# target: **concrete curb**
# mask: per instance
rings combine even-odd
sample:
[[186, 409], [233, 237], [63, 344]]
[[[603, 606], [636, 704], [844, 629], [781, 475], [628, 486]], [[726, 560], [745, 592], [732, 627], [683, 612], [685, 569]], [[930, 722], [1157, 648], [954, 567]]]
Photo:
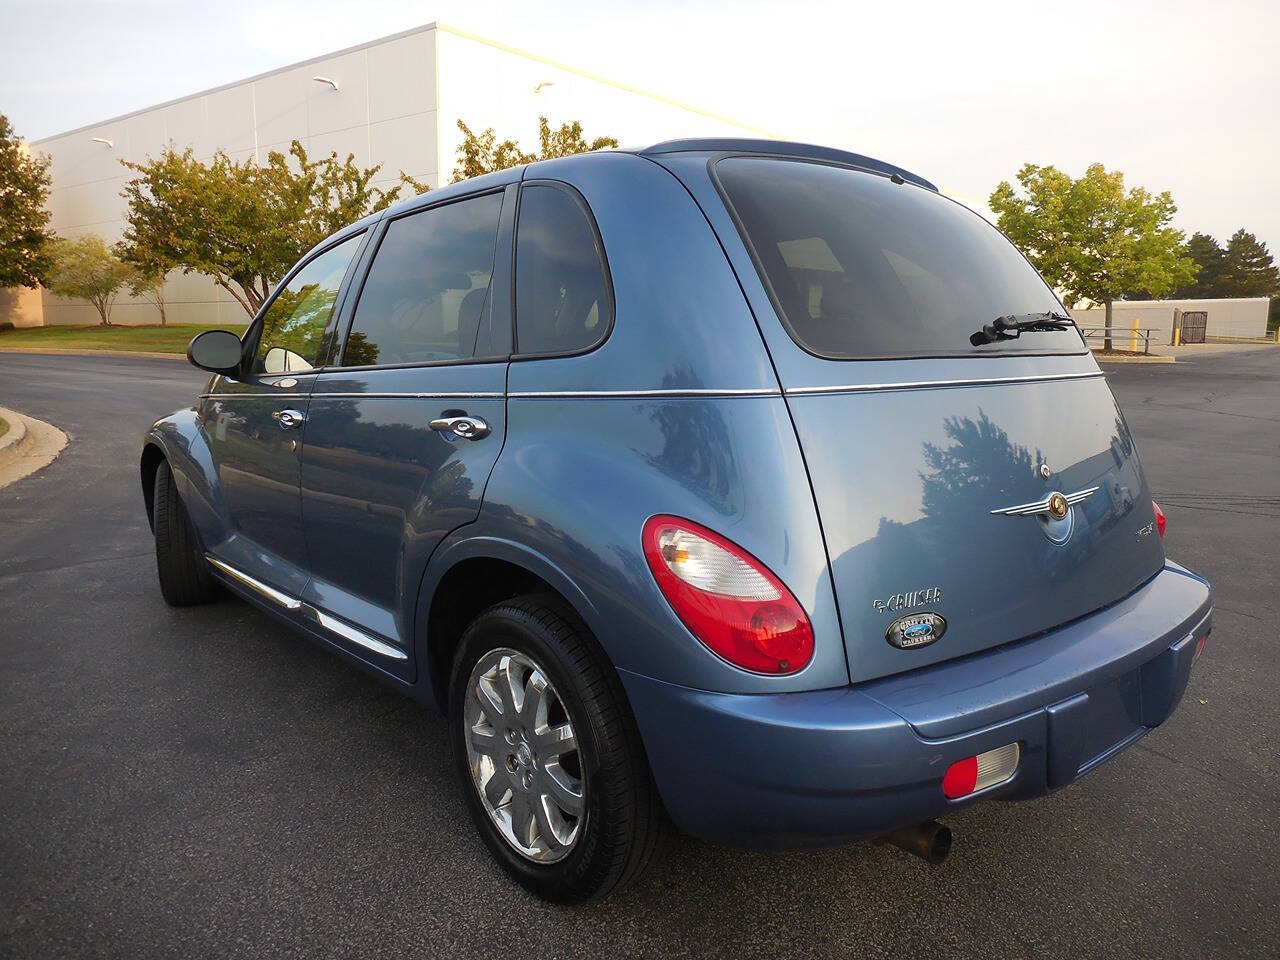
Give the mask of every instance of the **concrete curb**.
[[0, 347], [0, 353], [19, 354], [43, 354], [100, 357], [106, 356], [125, 357], [139, 357], [144, 358], [186, 361], [185, 353], [181, 354], [137, 351], [77, 349], [68, 349], [48, 347]]
[[[52, 462], [68, 444], [68, 436], [52, 425], [5, 408], [0, 408], [0, 417], [10, 424], [10, 429], [0, 441], [0, 489], [28, 476]], [[10, 436], [16, 434], [15, 439], [8, 442]]]
[[1100, 364], [1104, 363], [1125, 364], [1171, 364], [1177, 362], [1175, 356], [1161, 356], [1157, 355], [1134, 357], [1100, 355], [1095, 353], [1094, 358]]
[[[4, 435], [0, 437], [0, 466], [14, 455], [13, 451], [26, 441], [27, 431], [25, 419], [15, 413], [0, 408], [0, 418], [8, 424], [9, 428]], [[12, 418], [5, 415], [12, 414]]]

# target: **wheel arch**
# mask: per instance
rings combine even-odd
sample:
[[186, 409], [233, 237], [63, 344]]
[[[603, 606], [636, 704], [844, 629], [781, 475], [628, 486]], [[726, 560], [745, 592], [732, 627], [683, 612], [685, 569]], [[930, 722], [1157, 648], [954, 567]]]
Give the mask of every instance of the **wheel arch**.
[[167, 459], [167, 453], [154, 438], [148, 438], [143, 447], [140, 458], [140, 477], [145, 506], [149, 526], [154, 533], [154, 489], [156, 474], [161, 463]]
[[581, 621], [594, 638], [607, 664], [613, 662], [598, 639], [599, 614], [581, 589], [563, 570], [537, 551], [521, 543], [493, 536], [472, 536], [444, 546], [432, 560], [419, 593], [416, 617], [416, 659], [419, 666], [419, 698], [443, 713], [447, 709], [449, 676], [454, 653], [468, 624], [482, 611], [501, 601], [528, 594], [545, 594]]

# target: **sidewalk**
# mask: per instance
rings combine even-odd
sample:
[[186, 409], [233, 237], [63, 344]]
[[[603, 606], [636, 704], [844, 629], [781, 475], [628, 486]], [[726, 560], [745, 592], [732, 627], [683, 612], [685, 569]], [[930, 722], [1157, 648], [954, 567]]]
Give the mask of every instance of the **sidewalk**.
[[100, 350], [45, 347], [0, 347], [0, 353], [19, 354], [33, 354], [87, 356], [99, 357], [106, 356], [142, 357], [147, 358], [186, 361], [186, 354], [120, 350]]
[[28, 476], [52, 462], [68, 444], [68, 436], [52, 425], [5, 408], [0, 408], [0, 417], [8, 423], [9, 429], [0, 439], [0, 489]]

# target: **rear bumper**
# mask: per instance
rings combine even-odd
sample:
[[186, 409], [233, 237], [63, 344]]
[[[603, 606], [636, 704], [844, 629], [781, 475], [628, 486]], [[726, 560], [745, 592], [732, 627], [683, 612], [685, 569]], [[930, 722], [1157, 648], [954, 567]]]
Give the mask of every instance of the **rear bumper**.
[[[942, 816], [982, 799], [1029, 799], [1066, 786], [1137, 740], [1168, 717], [1183, 695], [1198, 646], [1211, 628], [1211, 594], [1206, 581], [1171, 563], [1132, 595], [1106, 609], [1037, 638], [853, 687], [776, 695], [723, 694], [691, 689], [621, 671], [661, 795], [672, 818], [686, 831], [707, 840], [760, 849], [803, 849], [878, 835], [890, 829]], [[1022, 760], [1012, 780], [954, 802], [941, 793], [941, 776], [952, 762], [1017, 741]]]

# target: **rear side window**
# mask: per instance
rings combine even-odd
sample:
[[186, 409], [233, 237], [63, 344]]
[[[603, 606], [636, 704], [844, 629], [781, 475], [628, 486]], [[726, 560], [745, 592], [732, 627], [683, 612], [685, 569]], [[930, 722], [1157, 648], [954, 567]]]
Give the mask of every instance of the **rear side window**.
[[584, 351], [600, 343], [612, 324], [613, 302], [602, 248], [594, 223], [579, 195], [567, 188], [545, 184], [526, 184], [521, 191], [516, 240], [516, 323], [517, 351], [522, 354], [568, 354]]
[[1084, 348], [1077, 331], [1024, 332], [1020, 338], [974, 347], [968, 336], [1000, 316], [1061, 311], [1061, 306], [1035, 270], [1000, 232], [970, 210], [929, 190], [871, 173], [810, 162], [772, 158], [730, 157], [716, 163], [715, 174], [792, 337], [808, 351], [830, 359], [965, 356], [999, 353], [1080, 353]]
[[391, 221], [378, 247], [363, 286], [343, 351], [342, 366], [406, 364], [468, 359], [489, 355], [492, 336], [490, 291], [502, 194], [490, 194], [426, 209]]

